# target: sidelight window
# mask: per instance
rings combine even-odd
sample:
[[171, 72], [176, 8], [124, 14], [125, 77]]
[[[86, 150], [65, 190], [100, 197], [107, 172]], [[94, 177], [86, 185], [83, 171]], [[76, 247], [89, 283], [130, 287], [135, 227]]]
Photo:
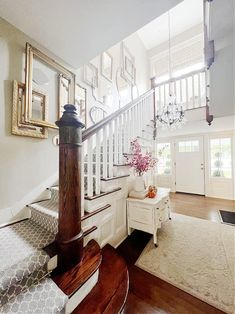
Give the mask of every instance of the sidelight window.
[[211, 171], [211, 177], [230, 178], [232, 177], [232, 166], [231, 145], [231, 138], [220, 138], [218, 139], [211, 139], [210, 142], [210, 149]]
[[171, 147], [170, 143], [158, 143], [157, 146], [157, 158], [158, 156], [157, 170], [158, 174], [163, 175], [170, 175], [171, 173]]

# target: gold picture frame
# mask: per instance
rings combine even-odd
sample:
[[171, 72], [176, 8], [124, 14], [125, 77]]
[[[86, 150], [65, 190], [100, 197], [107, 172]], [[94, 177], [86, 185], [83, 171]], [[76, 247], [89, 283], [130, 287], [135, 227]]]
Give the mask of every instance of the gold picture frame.
[[121, 46], [121, 75], [126, 81], [132, 85], [136, 85], [136, 73], [135, 62], [135, 58], [131, 53], [124, 43], [122, 41]]
[[49, 115], [43, 119], [34, 119], [32, 115], [32, 104], [33, 82], [33, 68], [35, 61], [41, 64], [49, 70], [55, 71], [56, 73], [54, 84], [58, 84], [58, 89], [55, 94], [56, 109], [53, 107], [53, 103], [54, 102], [50, 103], [50, 99], [48, 100], [50, 109], [57, 110], [57, 114], [55, 118], [59, 119], [61, 115], [61, 108], [66, 104], [63, 101], [62, 89], [61, 82], [62, 82], [61, 78], [68, 81], [68, 103], [75, 104], [75, 74], [70, 71], [60, 64], [46, 55], [42, 52], [28, 43], [26, 43], [26, 58], [25, 95], [25, 110], [24, 122], [27, 123], [33, 124], [37, 126], [52, 128], [56, 129], [59, 128], [55, 125], [55, 121], [50, 121]]
[[84, 65], [83, 70], [83, 79], [84, 83], [85, 83], [93, 88], [98, 88], [98, 68], [96, 66], [89, 62], [89, 63]]
[[[13, 82], [13, 95], [12, 118], [12, 128], [11, 130], [13, 135], [23, 136], [36, 138], [43, 139], [47, 139], [48, 137], [48, 131], [46, 127], [35, 126], [31, 124], [27, 124], [23, 122], [24, 118], [24, 112], [25, 90], [25, 84], [17, 82], [15, 79]], [[33, 92], [33, 96], [36, 95], [45, 96], [38, 92], [34, 91]], [[45, 110], [45, 115], [46, 113], [46, 98], [47, 97], [43, 98], [45, 102], [44, 106]]]
[[110, 82], [112, 82], [113, 78], [113, 58], [111, 54], [107, 51], [106, 51], [101, 54], [100, 61], [101, 74], [104, 78]]

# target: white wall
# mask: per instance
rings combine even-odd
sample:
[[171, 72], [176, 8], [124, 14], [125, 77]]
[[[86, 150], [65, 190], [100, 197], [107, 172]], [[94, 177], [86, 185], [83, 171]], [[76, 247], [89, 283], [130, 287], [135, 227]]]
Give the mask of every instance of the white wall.
[[[81, 85], [87, 89], [87, 116], [88, 126], [92, 125], [89, 115], [89, 112], [92, 106], [97, 106], [102, 108], [109, 114], [118, 109], [119, 109], [119, 98], [116, 79], [118, 75], [118, 80], [122, 80], [124, 85], [124, 81], [120, 78], [121, 56], [121, 43], [119, 43], [106, 50], [113, 58], [113, 74], [112, 83], [100, 75], [101, 71], [101, 55], [99, 55], [90, 61], [98, 69], [99, 75], [98, 87], [94, 91], [94, 95], [98, 100], [97, 102], [92, 95], [92, 91], [90, 86], [84, 82], [84, 78], [83, 67], [80, 68], [77, 73], [77, 79]], [[136, 75], [136, 86], [140, 95], [147, 91], [150, 87], [148, 60], [147, 51], [139, 37], [136, 32], [134, 34], [124, 39], [123, 43], [128, 49], [135, 59]], [[128, 89], [127, 97], [123, 95], [120, 100], [120, 105], [123, 106], [131, 101], [131, 87], [127, 83]], [[107, 104], [103, 104], [99, 102], [100, 99], [102, 102], [102, 95], [106, 95], [110, 93], [113, 97], [112, 100]]]
[[0, 221], [3, 216], [9, 218], [16, 215], [21, 208], [31, 200], [41, 193], [45, 188], [56, 180], [58, 168], [58, 149], [52, 145], [52, 136], [56, 134], [56, 131], [49, 131], [49, 138], [44, 140], [11, 135], [12, 88], [12, 80], [24, 81], [24, 52], [26, 40], [34, 43], [22, 33], [1, 19], [0, 20], [0, 81]]

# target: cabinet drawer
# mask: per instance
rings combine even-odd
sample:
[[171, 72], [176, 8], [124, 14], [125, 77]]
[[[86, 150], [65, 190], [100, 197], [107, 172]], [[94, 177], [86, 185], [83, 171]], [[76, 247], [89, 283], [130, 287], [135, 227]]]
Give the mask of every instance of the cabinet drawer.
[[129, 218], [132, 220], [146, 224], [152, 224], [153, 222], [153, 216], [152, 211], [151, 209], [147, 209], [142, 207], [134, 206], [130, 204], [129, 207]]
[[146, 232], [152, 234], [154, 233], [154, 227], [151, 225], [146, 224], [142, 223], [132, 220], [130, 220], [129, 223], [129, 227], [132, 228]]

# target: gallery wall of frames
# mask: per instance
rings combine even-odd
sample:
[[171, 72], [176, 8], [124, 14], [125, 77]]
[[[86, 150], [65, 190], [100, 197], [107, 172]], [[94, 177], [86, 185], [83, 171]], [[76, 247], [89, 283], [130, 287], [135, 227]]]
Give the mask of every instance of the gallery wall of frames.
[[63, 106], [68, 103], [76, 104], [79, 116], [85, 127], [87, 127], [98, 122], [111, 113], [125, 105], [136, 98], [142, 93], [146, 91], [148, 86], [147, 57], [145, 49], [138, 38], [134, 38], [134, 45], [130, 43], [128, 39], [119, 43], [101, 54], [83, 66], [81, 69], [72, 71], [29, 43], [27, 42], [25, 48], [25, 80], [21, 82], [13, 80], [12, 132], [15, 135], [26, 136], [43, 139], [48, 138], [48, 129], [58, 129], [54, 122], [59, 119], [63, 112]]
[[123, 41], [117, 44], [90, 61], [78, 70], [78, 80], [87, 88], [87, 116], [88, 124], [91, 125], [96, 123], [111, 113], [127, 104], [149, 89], [149, 74], [148, 59], [146, 50], [136, 33]]

